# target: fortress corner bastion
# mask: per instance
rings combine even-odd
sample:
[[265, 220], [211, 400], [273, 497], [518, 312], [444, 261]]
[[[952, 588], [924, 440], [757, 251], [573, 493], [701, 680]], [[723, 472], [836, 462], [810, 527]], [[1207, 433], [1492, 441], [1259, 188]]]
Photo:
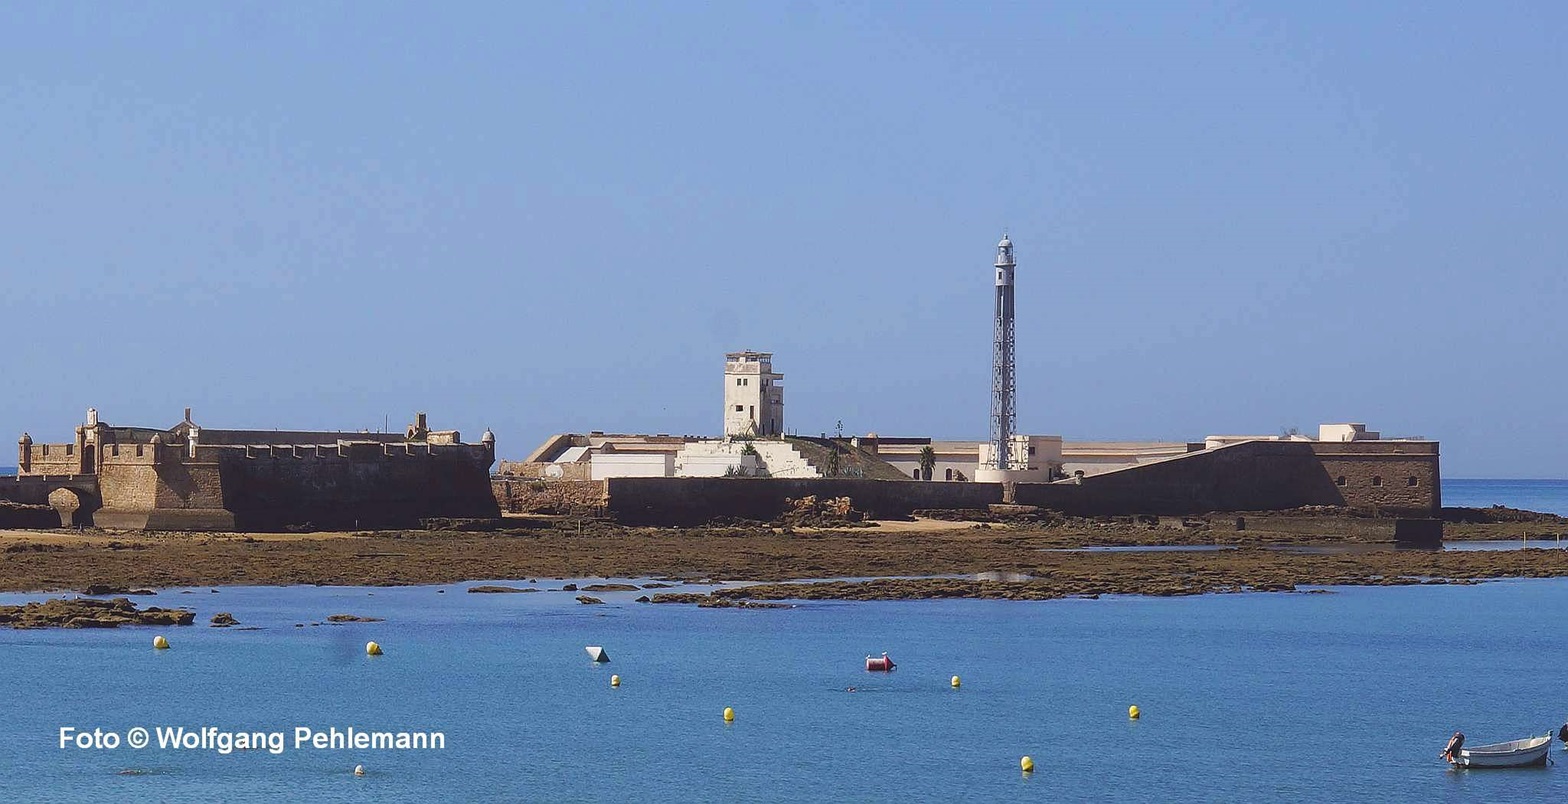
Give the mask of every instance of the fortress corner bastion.
[[463, 443], [460, 432], [430, 430], [424, 412], [402, 433], [217, 429], [197, 425], [186, 408], [185, 419], [170, 428], [112, 426], [100, 421], [92, 408], [71, 443], [39, 444], [25, 433], [18, 441], [18, 476], [0, 484], [0, 496], [18, 503], [51, 504], [61, 513], [62, 524], [87, 524], [117, 529], [265, 531], [412, 527], [429, 518], [494, 518], [500, 511], [490, 489], [490, 468], [495, 460], [495, 437], [487, 430], [479, 444]]

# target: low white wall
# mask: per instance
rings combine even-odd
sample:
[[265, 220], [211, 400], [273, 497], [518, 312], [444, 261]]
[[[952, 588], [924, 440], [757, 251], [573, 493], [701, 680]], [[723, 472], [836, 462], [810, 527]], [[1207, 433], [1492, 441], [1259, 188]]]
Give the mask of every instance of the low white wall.
[[601, 480], [618, 477], [669, 477], [674, 475], [675, 455], [668, 453], [644, 453], [640, 454], [620, 453], [596, 453], [591, 456], [590, 473], [591, 480]]

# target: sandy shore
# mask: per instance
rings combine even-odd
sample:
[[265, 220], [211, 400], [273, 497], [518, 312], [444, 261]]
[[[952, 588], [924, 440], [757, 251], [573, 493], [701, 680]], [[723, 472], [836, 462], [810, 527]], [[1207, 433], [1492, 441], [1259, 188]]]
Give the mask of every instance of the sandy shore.
[[[1389, 545], [1368, 545], [1350, 553], [1307, 554], [1268, 549], [1269, 545], [1333, 543], [1335, 539], [1252, 527], [1239, 533], [1097, 521], [1041, 527], [922, 521], [840, 530], [781, 530], [768, 528], [636, 529], [564, 520], [493, 533], [417, 532], [333, 533], [301, 535], [0, 531], [0, 590], [38, 592], [83, 589], [92, 584], [126, 587], [249, 585], [408, 585], [495, 579], [625, 577], [775, 581], [802, 579], [954, 576], [958, 578], [824, 586], [812, 590], [753, 588], [741, 594], [759, 599], [792, 594], [843, 598], [964, 597], [1042, 598], [1112, 593], [1173, 594], [1292, 588], [1301, 585], [1418, 583], [1424, 580], [1464, 581], [1487, 578], [1568, 576], [1568, 550], [1485, 552], [1393, 551]], [[1449, 525], [1450, 537], [1541, 540], [1565, 532], [1562, 524], [1509, 523]], [[1209, 545], [1233, 548], [1187, 552], [1070, 552], [1073, 548], [1104, 545]], [[1028, 578], [1020, 581], [971, 580], [981, 572]]]

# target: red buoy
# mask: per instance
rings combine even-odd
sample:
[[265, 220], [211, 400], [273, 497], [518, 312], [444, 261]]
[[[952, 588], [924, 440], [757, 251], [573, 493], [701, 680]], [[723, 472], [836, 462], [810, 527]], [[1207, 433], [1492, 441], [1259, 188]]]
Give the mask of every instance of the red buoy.
[[867, 671], [876, 671], [885, 672], [893, 670], [896, 665], [884, 651], [880, 658], [867, 656], [865, 662], [865, 667]]

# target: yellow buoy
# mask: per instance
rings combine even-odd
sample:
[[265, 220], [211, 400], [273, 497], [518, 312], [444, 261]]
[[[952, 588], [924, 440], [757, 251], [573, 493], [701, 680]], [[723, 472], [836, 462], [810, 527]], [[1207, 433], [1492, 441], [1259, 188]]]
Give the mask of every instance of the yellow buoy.
[[159, 650], [168, 649], [170, 646], [166, 638], [161, 635], [156, 635], [153, 641], [153, 647]]
[[1136, 719], [1140, 718], [1141, 712], [1138, 706], [1133, 705], [1129, 707], [1128, 713], [1129, 719]]
[[723, 718], [726, 723], [734, 722], [735, 714], [733, 708], [727, 707], [723, 711]]
[[356, 765], [354, 772], [354, 776], [361, 777], [365, 775], [365, 770], [363, 765]]
[[610, 682], [611, 687], [616, 687], [620, 686], [620, 679], [619, 675], [612, 675]]
[[383, 655], [383, 651], [380, 645], [374, 641], [369, 641], [366, 646], [366, 654], [372, 656], [378, 656]]
[[1034, 763], [1031, 757], [1026, 755], [1021, 758], [1020, 765], [1022, 772], [1027, 773], [1032, 773], [1034, 769]]
[[961, 684], [961, 680], [958, 675], [954, 675], [951, 679], [951, 686], [954, 688], [960, 688]]

